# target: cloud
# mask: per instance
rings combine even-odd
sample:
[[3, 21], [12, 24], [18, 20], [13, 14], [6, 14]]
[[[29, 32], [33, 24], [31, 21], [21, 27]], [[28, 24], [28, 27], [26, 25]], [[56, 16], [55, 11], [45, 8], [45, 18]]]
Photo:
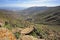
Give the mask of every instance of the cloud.
[[[58, 1], [56, 0], [27, 0], [30, 2], [47, 2], [54, 1]], [[26, 1], [25, 0], [25, 2], [26, 2]]]
[[55, 4], [43, 4], [45, 3], [41, 4], [42, 3], [38, 4], [32, 3], [34, 4], [31, 3], [29, 4], [10, 4], [0, 5], [0, 7], [27, 7], [38, 6], [59, 6]]
[[7, 2], [43, 2], [54, 1], [58, 1], [56, 0], [0, 0], [0, 1], [4, 2], [2, 1]]
[[26, 7], [39, 6], [55, 6], [60, 5], [60, 4], [59, 0], [4, 0], [7, 1], [3, 3], [5, 4], [1, 4], [0, 2], [0, 7]]

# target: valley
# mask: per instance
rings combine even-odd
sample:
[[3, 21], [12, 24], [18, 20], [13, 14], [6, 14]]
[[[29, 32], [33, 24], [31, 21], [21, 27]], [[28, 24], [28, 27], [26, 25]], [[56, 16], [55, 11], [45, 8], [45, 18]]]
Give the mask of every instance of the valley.
[[[60, 6], [55, 6], [57, 7], [31, 7], [23, 10], [17, 11], [4, 10], [0, 10], [0, 40], [4, 40], [5, 37], [5, 40], [9, 40], [7, 39], [12, 40], [60, 40]], [[7, 33], [8, 35], [6, 35]], [[9, 34], [9, 33], [10, 33], [11, 34]], [[10, 37], [10, 35], [11, 35], [11, 36]], [[8, 36], [8, 37], [7, 38], [7, 36]]]

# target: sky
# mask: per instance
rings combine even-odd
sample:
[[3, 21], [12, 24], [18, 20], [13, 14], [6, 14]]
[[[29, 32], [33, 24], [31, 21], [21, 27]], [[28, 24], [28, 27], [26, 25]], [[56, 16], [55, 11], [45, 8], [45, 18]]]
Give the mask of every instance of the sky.
[[39, 6], [60, 6], [60, 0], [0, 0], [0, 7], [26, 7]]

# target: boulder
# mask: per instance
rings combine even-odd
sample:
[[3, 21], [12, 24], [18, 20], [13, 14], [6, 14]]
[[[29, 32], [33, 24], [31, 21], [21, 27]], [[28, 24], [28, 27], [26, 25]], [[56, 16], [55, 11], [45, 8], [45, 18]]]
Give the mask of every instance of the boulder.
[[13, 28], [12, 31], [14, 33], [19, 32], [20, 34], [21, 30], [24, 30], [21, 28], [15, 27], [17, 28]]
[[33, 27], [29, 27], [24, 29], [21, 31], [21, 34], [28, 34], [34, 30], [34, 28]]
[[23, 40], [33, 40], [32, 37], [33, 36], [26, 35], [20, 38]]
[[24, 35], [26, 36], [21, 37], [21, 40], [45, 40], [43, 39], [39, 39], [29, 35]]

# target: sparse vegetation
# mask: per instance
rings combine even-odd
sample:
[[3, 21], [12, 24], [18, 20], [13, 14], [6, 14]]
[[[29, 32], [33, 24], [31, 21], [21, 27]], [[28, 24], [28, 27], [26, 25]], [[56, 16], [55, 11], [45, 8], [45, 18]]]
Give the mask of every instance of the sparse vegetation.
[[[22, 39], [22, 37], [27, 36], [27, 35], [30, 35], [28, 36], [30, 38], [30, 36], [32, 37], [33, 36], [33, 38], [35, 37], [35, 38], [37, 38], [37, 39], [45, 39], [45, 40], [60, 40], [60, 18], [59, 17], [60, 17], [60, 7], [56, 7], [42, 12], [41, 14], [39, 11], [38, 14], [34, 14], [34, 15], [29, 15], [28, 16], [27, 15], [26, 16], [22, 14], [14, 14], [14, 12], [11, 11], [6, 11], [5, 10], [4, 11], [2, 10], [2, 11], [0, 11], [0, 21], [3, 20], [2, 24], [3, 24], [3, 26], [2, 25], [0, 25], [0, 29], [1, 29], [2, 26], [3, 28], [9, 29], [6, 31], [10, 30], [8, 33], [10, 33], [11, 32], [13, 35], [17, 37], [15, 39]], [[2, 34], [4, 35], [4, 33], [1, 34], [1, 32], [3, 32], [4, 31], [5, 32], [5, 30], [2, 31], [0, 30], [0, 38]], [[8, 13], [11, 13], [11, 14], [8, 14]], [[13, 37], [13, 36], [10, 36]], [[9, 12], [7, 13], [7, 12]], [[30, 17], [28, 18], [28, 17]], [[13, 14], [12, 13], [13, 13]], [[22, 15], [23, 15], [23, 16]], [[30, 19], [29, 18], [30, 18]], [[0, 22], [1, 23], [1, 22]], [[13, 30], [13, 31], [12, 30]], [[23, 31], [23, 32], [22, 31]], [[22, 33], [21, 32], [22, 32]], [[8, 36], [8, 35], [7, 36]]]

